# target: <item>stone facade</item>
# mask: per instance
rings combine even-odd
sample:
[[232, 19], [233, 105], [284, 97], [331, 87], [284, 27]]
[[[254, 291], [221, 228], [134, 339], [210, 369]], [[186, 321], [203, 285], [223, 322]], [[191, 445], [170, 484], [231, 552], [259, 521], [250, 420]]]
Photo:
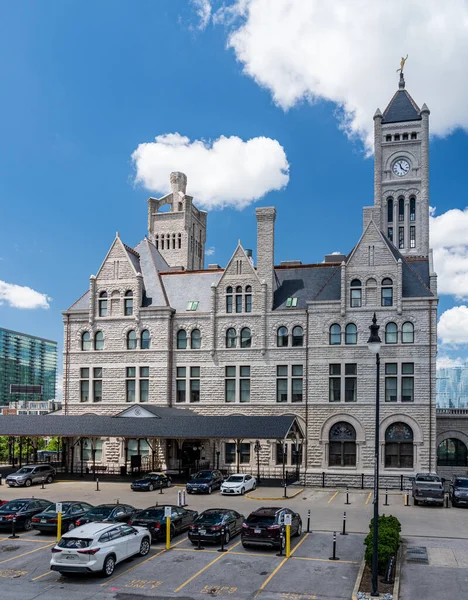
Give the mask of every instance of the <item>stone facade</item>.
[[[297, 415], [305, 434], [300, 467], [309, 482], [322, 471], [335, 476], [373, 474], [376, 363], [366, 344], [374, 312], [380, 327], [381, 468], [384, 476], [410, 475], [416, 471], [436, 469], [435, 373], [437, 310], [436, 281], [428, 245], [427, 128], [428, 111], [423, 107], [416, 120], [388, 123], [385, 115], [395, 111], [390, 104], [385, 113], [375, 115], [376, 163], [374, 206], [365, 208], [363, 234], [350, 254], [337, 262], [333, 255], [320, 264], [287, 263], [274, 267], [275, 208], [257, 208], [257, 265], [239, 242], [227, 267], [203, 269], [207, 214], [196, 209], [186, 191], [187, 178], [181, 173], [171, 173], [172, 192], [160, 199], [149, 198], [148, 237], [132, 250], [117, 236], [97, 275], [91, 277], [89, 291], [64, 313], [65, 340], [64, 363], [64, 401], [66, 414], [118, 414], [132, 403], [187, 408], [202, 414]], [[197, 458], [222, 466], [232, 463], [232, 441], [201, 440]], [[388, 195], [404, 199], [402, 216], [393, 210], [392, 219], [406, 228], [400, 250], [389, 241]], [[175, 468], [182, 440], [158, 444], [157, 458], [161, 466]], [[282, 467], [276, 440], [262, 442], [260, 452], [261, 469]], [[101, 461], [122, 461], [124, 443], [104, 440]], [[254, 470], [257, 461], [253, 448], [254, 440], [245, 440], [242, 468]], [[406, 175], [396, 176], [392, 163], [403, 158], [411, 164]], [[297, 464], [299, 449], [288, 440], [287, 466]], [[418, 134], [416, 139], [389, 141], [387, 136], [407, 130]], [[416, 227], [415, 244], [412, 248], [409, 227]], [[170, 212], [159, 212], [168, 203]]]

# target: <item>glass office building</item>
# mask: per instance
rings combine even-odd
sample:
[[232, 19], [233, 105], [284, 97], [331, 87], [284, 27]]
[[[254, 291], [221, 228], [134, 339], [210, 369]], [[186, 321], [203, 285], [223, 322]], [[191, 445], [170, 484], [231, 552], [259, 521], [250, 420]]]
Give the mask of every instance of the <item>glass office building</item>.
[[438, 369], [436, 383], [436, 399], [438, 408], [468, 408], [468, 363], [462, 366]]
[[56, 392], [57, 348], [56, 342], [9, 330], [0, 328], [0, 406], [7, 406], [11, 402], [23, 402], [54, 399]]

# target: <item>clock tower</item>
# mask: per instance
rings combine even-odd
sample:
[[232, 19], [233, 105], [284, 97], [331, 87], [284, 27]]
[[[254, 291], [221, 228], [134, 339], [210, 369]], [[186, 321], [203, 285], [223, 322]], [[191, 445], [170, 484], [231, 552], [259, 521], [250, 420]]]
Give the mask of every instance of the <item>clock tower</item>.
[[374, 176], [374, 204], [380, 215], [380, 229], [404, 256], [416, 256], [427, 257], [429, 252], [429, 110], [425, 104], [420, 109], [406, 90], [403, 72], [400, 72], [399, 87], [382, 115], [378, 108], [374, 116], [374, 137], [375, 153]]

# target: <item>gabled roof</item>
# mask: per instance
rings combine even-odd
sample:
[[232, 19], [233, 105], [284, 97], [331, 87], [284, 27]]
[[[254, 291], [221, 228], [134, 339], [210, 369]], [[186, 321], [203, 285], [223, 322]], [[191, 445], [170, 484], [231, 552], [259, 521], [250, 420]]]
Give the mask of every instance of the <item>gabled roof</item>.
[[146, 237], [136, 246], [139, 256], [139, 263], [143, 279], [145, 294], [143, 301], [143, 306], [167, 306], [168, 304], [163, 284], [159, 274], [159, 270], [169, 268], [166, 262], [152, 243]]
[[381, 235], [397, 262], [400, 258], [402, 262], [402, 297], [429, 297], [434, 295], [430, 290], [429, 271], [429, 266], [428, 259], [422, 258], [416, 261], [413, 259], [406, 259], [386, 236]]
[[89, 310], [89, 288], [83, 295], [68, 308], [68, 310]]
[[384, 112], [382, 122], [384, 124], [411, 121], [421, 120], [420, 110], [419, 108], [410, 95], [405, 89], [399, 89], [394, 95]]
[[[189, 409], [175, 408], [164, 406], [159, 406], [147, 404], [144, 405], [140, 404], [138, 405], [133, 405], [125, 409], [121, 412], [115, 415], [115, 417], [124, 418], [136, 416], [136, 417], [159, 418], [183, 416], [192, 416], [197, 414]], [[140, 414], [134, 412], [140, 409]]]
[[198, 301], [199, 303], [196, 311], [186, 313], [194, 318], [197, 313], [204, 312], [210, 312], [211, 308], [211, 287], [212, 283], [218, 283], [223, 273], [220, 269], [211, 271], [187, 271], [161, 274], [161, 278], [167, 295], [169, 305], [178, 312], [186, 312], [188, 301]]
[[333, 284], [321, 298], [316, 298], [327, 285], [330, 281], [335, 272], [341, 270], [338, 265], [324, 264], [317, 264], [305, 265], [292, 268], [276, 268], [275, 271], [277, 283], [277, 287], [274, 293], [273, 308], [278, 309], [286, 308], [286, 302], [289, 297], [294, 297], [298, 298], [296, 308], [307, 309], [307, 302], [315, 299], [326, 300], [334, 300], [340, 298], [340, 289], [338, 285], [338, 291]]

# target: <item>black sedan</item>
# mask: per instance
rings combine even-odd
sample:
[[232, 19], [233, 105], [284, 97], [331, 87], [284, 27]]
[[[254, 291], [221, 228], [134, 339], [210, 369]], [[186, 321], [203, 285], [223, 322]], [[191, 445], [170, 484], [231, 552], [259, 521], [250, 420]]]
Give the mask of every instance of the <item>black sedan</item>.
[[[148, 528], [151, 534], [153, 540], [165, 539], [166, 531], [165, 506], [153, 506], [143, 510], [139, 511], [129, 520], [128, 524], [134, 526], [140, 526]], [[190, 527], [198, 515], [198, 512], [173, 505], [165, 505], [171, 508], [170, 528], [171, 532], [171, 538]]]
[[163, 487], [169, 487], [173, 484], [171, 478], [166, 475], [162, 473], [150, 472], [146, 476], [131, 483], [131, 489], [134, 491], [152, 491], [155, 489], [159, 489]]
[[102, 504], [92, 508], [75, 521], [75, 526], [77, 527], [94, 521], [117, 522], [128, 522], [136, 511], [136, 510], [133, 506], [124, 504]]
[[31, 498], [22, 498], [24, 499], [13, 500], [8, 502], [0, 507], [0, 528], [11, 530], [14, 517], [15, 519], [15, 526], [19, 528], [23, 528], [28, 531], [32, 529], [32, 518], [37, 514], [43, 511], [48, 506], [52, 503], [48, 500]]
[[[61, 532], [70, 531], [76, 527], [75, 522], [94, 507], [87, 502], [75, 502], [65, 501], [60, 504], [62, 504], [62, 517]], [[55, 533], [57, 531], [58, 515], [56, 511], [56, 504], [51, 504], [42, 512], [36, 515], [32, 519], [32, 527], [41, 532], [51, 532]]]
[[211, 470], [207, 471], [200, 471], [191, 478], [186, 485], [187, 494], [196, 493], [204, 493], [211, 494], [213, 490], [220, 489], [223, 482], [224, 481], [222, 473], [218, 470]]
[[215, 542], [220, 543], [223, 535], [225, 545], [229, 542], [231, 538], [238, 534], [242, 531], [242, 524], [245, 518], [243, 515], [234, 510], [221, 508], [209, 509], [200, 514], [190, 527], [188, 536], [192, 544], [196, 544], [199, 540], [205, 542]]

